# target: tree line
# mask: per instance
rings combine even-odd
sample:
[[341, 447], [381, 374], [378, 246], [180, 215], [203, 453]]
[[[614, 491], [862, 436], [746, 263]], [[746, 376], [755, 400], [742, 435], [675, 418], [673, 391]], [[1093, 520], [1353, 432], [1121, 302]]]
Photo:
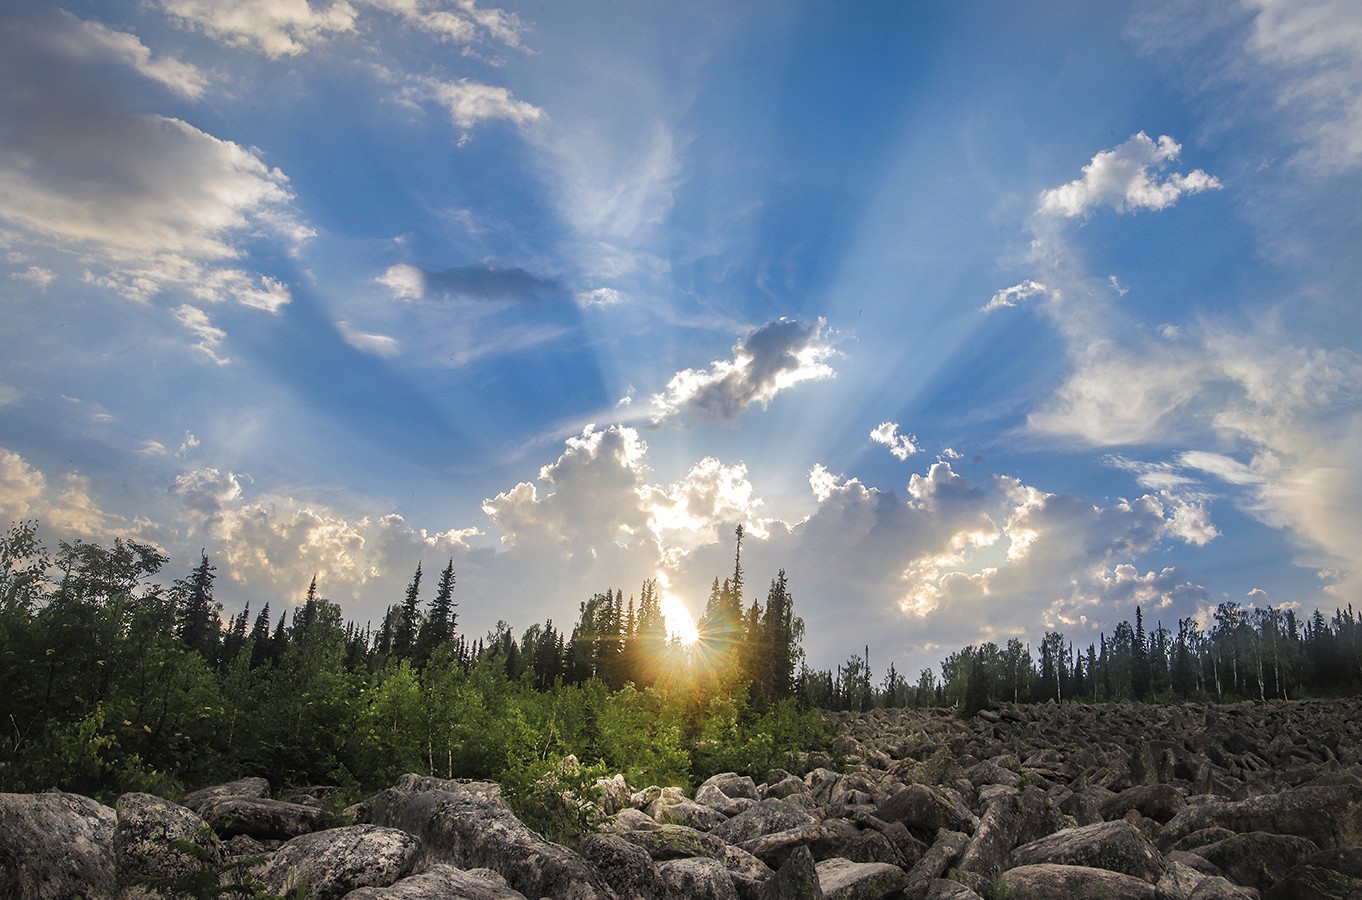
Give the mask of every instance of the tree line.
[[645, 581], [636, 599], [610, 588], [580, 603], [576, 625], [566, 633], [549, 620], [516, 635], [505, 621], [476, 640], [459, 629], [453, 563], [444, 566], [429, 601], [422, 599], [423, 569], [418, 565], [400, 601], [390, 605], [378, 625], [347, 622], [313, 578], [303, 595], [275, 617], [269, 606], [226, 617], [214, 594], [215, 568], [205, 553], [188, 574], [165, 585], [157, 580], [170, 560], [156, 548], [130, 540], [61, 542], [54, 554], [41, 543], [35, 522], [17, 522], [0, 539], [0, 790], [66, 789], [97, 795], [140, 789], [170, 795], [182, 788], [260, 773], [276, 784], [339, 784], [352, 797], [381, 786], [408, 770], [447, 777], [488, 777], [529, 785], [570, 753], [591, 770], [623, 772], [632, 784], [683, 784], [724, 769], [763, 775], [796, 751], [826, 746], [829, 737], [818, 714], [799, 704], [794, 673], [802, 630], [782, 571], [763, 602], [742, 607], [741, 536], [733, 576], [717, 584], [693, 650], [667, 635], [656, 581]]

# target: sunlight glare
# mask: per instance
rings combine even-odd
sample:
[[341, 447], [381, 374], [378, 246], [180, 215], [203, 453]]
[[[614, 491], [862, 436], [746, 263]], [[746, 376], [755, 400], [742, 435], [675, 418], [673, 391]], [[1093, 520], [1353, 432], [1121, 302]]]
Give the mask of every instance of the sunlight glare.
[[665, 620], [669, 639], [675, 638], [680, 640], [683, 645], [688, 647], [694, 644], [699, 638], [697, 627], [693, 616], [683, 603], [664, 589], [661, 594], [659, 605]]

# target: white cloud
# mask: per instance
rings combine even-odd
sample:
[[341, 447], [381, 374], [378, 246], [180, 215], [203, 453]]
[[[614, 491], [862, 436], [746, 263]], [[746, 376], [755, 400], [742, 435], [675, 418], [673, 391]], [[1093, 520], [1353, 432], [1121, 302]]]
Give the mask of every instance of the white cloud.
[[218, 352], [226, 337], [225, 332], [212, 324], [207, 314], [199, 308], [183, 304], [171, 311], [174, 318], [197, 338], [195, 348], [206, 355], [217, 365], [224, 365], [230, 361], [227, 357], [221, 356]]
[[271, 237], [293, 251], [312, 233], [295, 219], [288, 178], [265, 164], [257, 152], [215, 137], [177, 118], [127, 111], [131, 90], [95, 64], [113, 62], [192, 93], [192, 70], [152, 58], [135, 38], [61, 14], [24, 20], [0, 34], [0, 78], [13, 87], [0, 96], [0, 117], [14, 126], [0, 133], [0, 217], [15, 228], [13, 241], [66, 253], [88, 269], [87, 282], [145, 301], [170, 288], [208, 299], [229, 299], [270, 311], [289, 301], [287, 291], [279, 282], [232, 267], [247, 240]]
[[403, 263], [391, 266], [375, 280], [390, 291], [395, 300], [419, 300], [425, 297], [425, 276], [422, 270], [412, 265]]
[[1046, 286], [1033, 280], [1027, 280], [1019, 284], [1006, 288], [995, 293], [987, 304], [982, 308], [982, 312], [989, 312], [997, 309], [1013, 307], [1030, 298], [1048, 292]]
[[836, 373], [826, 361], [835, 353], [828, 341], [825, 323], [821, 318], [815, 326], [787, 319], [780, 319], [757, 328], [733, 346], [733, 359], [713, 361], [705, 370], [687, 369], [677, 373], [668, 383], [666, 391], [652, 396], [655, 422], [685, 411], [709, 421], [732, 421], [754, 405], [766, 407], [777, 394], [801, 382], [834, 378]]
[[1039, 211], [1069, 217], [1084, 215], [1097, 206], [1106, 205], [1119, 212], [1142, 209], [1158, 210], [1173, 205], [1183, 195], [1222, 188], [1220, 181], [1199, 169], [1183, 174], [1174, 172], [1161, 177], [1154, 170], [1161, 170], [1178, 157], [1182, 147], [1167, 135], [1159, 136], [1157, 143], [1140, 131], [1115, 149], [1099, 152], [1083, 169], [1083, 177], [1059, 187], [1041, 192], [1039, 203]]
[[576, 299], [579, 305], [586, 307], [614, 306], [623, 302], [625, 296], [619, 291], [612, 288], [598, 288], [593, 290], [576, 294]]
[[899, 424], [892, 422], [884, 422], [870, 431], [869, 436], [872, 442], [883, 445], [888, 448], [891, 454], [900, 460], [905, 460], [922, 449], [911, 434], [898, 434]]
[[18, 403], [22, 396], [22, 392], [13, 386], [0, 381], [0, 408]]
[[110, 539], [116, 537], [134, 537], [149, 543], [155, 543], [147, 536], [152, 524], [142, 519], [130, 519], [104, 512], [91, 495], [92, 487], [88, 478], [78, 473], [70, 472], [51, 480], [16, 452], [0, 447], [0, 523], [32, 517], [62, 538]]
[[297, 55], [326, 40], [329, 35], [354, 31], [356, 12], [353, 6], [344, 0], [314, 6], [306, 0], [235, 0], [229, 4], [213, 0], [159, 0], [165, 14], [183, 27], [201, 32], [230, 46], [252, 49], [274, 58]]
[[190, 99], [199, 99], [207, 86], [207, 78], [197, 67], [173, 58], [153, 57], [151, 51], [136, 35], [113, 30], [98, 22], [79, 20], [63, 11], [64, 15], [77, 30], [57, 36], [57, 40], [65, 39], [66, 49], [73, 57], [102, 58], [121, 63], [142, 75]]
[[452, 82], [426, 77], [413, 78], [402, 94], [404, 101], [410, 103], [433, 102], [446, 109], [456, 127], [467, 130], [486, 121], [501, 120], [520, 126], [543, 120], [545, 114], [541, 108], [527, 102], [515, 99], [508, 89], [464, 79]]
[[9, 275], [13, 279], [25, 281], [41, 289], [48, 287], [56, 278], [55, 274], [49, 269], [37, 266], [31, 266], [22, 272], [14, 272]]
[[347, 344], [359, 350], [381, 356], [394, 356], [401, 353], [401, 345], [397, 339], [387, 335], [359, 331], [345, 321], [338, 321], [337, 326], [343, 339]]

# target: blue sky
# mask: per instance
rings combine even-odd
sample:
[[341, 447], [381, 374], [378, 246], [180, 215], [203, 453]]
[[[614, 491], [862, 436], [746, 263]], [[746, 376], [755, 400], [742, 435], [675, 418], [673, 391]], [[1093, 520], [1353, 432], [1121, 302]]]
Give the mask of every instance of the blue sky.
[[8, 345], [0, 361], [0, 519], [39, 518], [47, 540], [134, 538], [165, 548], [177, 578], [207, 549], [226, 610], [298, 601], [313, 573], [352, 620], [378, 620], [416, 568], [455, 563], [462, 628], [479, 635], [503, 618], [519, 630], [548, 617], [567, 627], [589, 594], [659, 576], [671, 600], [698, 613], [712, 579], [731, 571], [733, 527], [742, 522], [750, 596], [786, 568], [813, 665], [828, 668], [869, 643], [872, 668], [917, 672], [963, 644], [1061, 630], [1082, 647], [1140, 606], [1169, 628], [1224, 601], [1328, 608], [1356, 601], [1362, 578], [1362, 304], [1362, 12], [1350, 1], [1103, 4], [600, 3], [490, 6], [466, 0], [176, 0], [20, 3], [0, 18], [0, 309]]

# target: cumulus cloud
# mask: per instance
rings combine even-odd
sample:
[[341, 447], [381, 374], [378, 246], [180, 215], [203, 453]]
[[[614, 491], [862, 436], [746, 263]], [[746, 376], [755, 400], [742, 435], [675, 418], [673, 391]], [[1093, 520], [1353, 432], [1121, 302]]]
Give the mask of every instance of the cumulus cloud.
[[140, 519], [131, 519], [105, 512], [92, 496], [92, 483], [87, 477], [76, 472], [69, 472], [52, 479], [15, 452], [0, 446], [0, 523], [29, 518], [35, 519], [62, 538], [109, 539], [116, 537], [134, 537], [153, 544], [151, 522]]
[[826, 361], [835, 353], [829, 342], [824, 319], [813, 325], [787, 319], [780, 319], [757, 328], [733, 346], [733, 359], [713, 361], [706, 370], [686, 369], [673, 376], [664, 392], [652, 395], [655, 422], [685, 411], [707, 421], [733, 421], [755, 404], [765, 408], [777, 394], [801, 382], [834, 378], [836, 373]]
[[170, 287], [209, 300], [233, 299], [246, 305], [273, 311], [289, 300], [282, 284], [232, 265], [246, 240], [268, 235], [293, 251], [312, 233], [293, 214], [291, 189], [283, 173], [266, 165], [257, 152], [215, 137], [179, 119], [127, 110], [135, 91], [128, 81], [96, 68], [111, 63], [194, 94], [194, 70], [152, 57], [136, 38], [61, 13], [19, 20], [0, 32], [0, 79], [13, 88], [0, 94], [0, 117], [13, 126], [0, 133], [0, 216], [16, 230], [14, 240], [71, 255], [87, 268], [86, 281], [143, 301]]
[[987, 304], [982, 308], [982, 312], [989, 312], [997, 309], [1014, 307], [1028, 299], [1048, 292], [1046, 286], [1033, 280], [1027, 280], [1019, 284], [1006, 288], [995, 293]]
[[168, 18], [185, 28], [201, 32], [230, 46], [252, 49], [273, 58], [297, 55], [326, 40], [328, 36], [355, 30], [356, 12], [354, 7], [345, 0], [314, 6], [306, 0], [241, 0], [228, 4], [207, 0], [160, 0], [160, 5]]
[[1114, 149], [1099, 152], [1083, 169], [1083, 177], [1056, 188], [1042, 192], [1039, 202], [1039, 211], [1071, 218], [1083, 215], [1102, 204], [1120, 212], [1142, 209], [1158, 210], [1173, 205], [1181, 196], [1222, 188], [1219, 180], [1197, 168], [1185, 174], [1175, 172], [1160, 176], [1160, 171], [1176, 160], [1182, 147], [1168, 135], [1160, 136], [1156, 142], [1143, 132], [1139, 132]]
[[46, 289], [56, 278], [56, 274], [49, 269], [37, 266], [31, 266], [22, 272], [10, 272], [10, 278], [25, 281], [40, 289]]
[[872, 442], [883, 445], [888, 448], [891, 454], [901, 461], [920, 451], [921, 447], [916, 442], [916, 438], [909, 434], [899, 434], [899, 423], [889, 422], [882, 422], [870, 432], [869, 436]]

